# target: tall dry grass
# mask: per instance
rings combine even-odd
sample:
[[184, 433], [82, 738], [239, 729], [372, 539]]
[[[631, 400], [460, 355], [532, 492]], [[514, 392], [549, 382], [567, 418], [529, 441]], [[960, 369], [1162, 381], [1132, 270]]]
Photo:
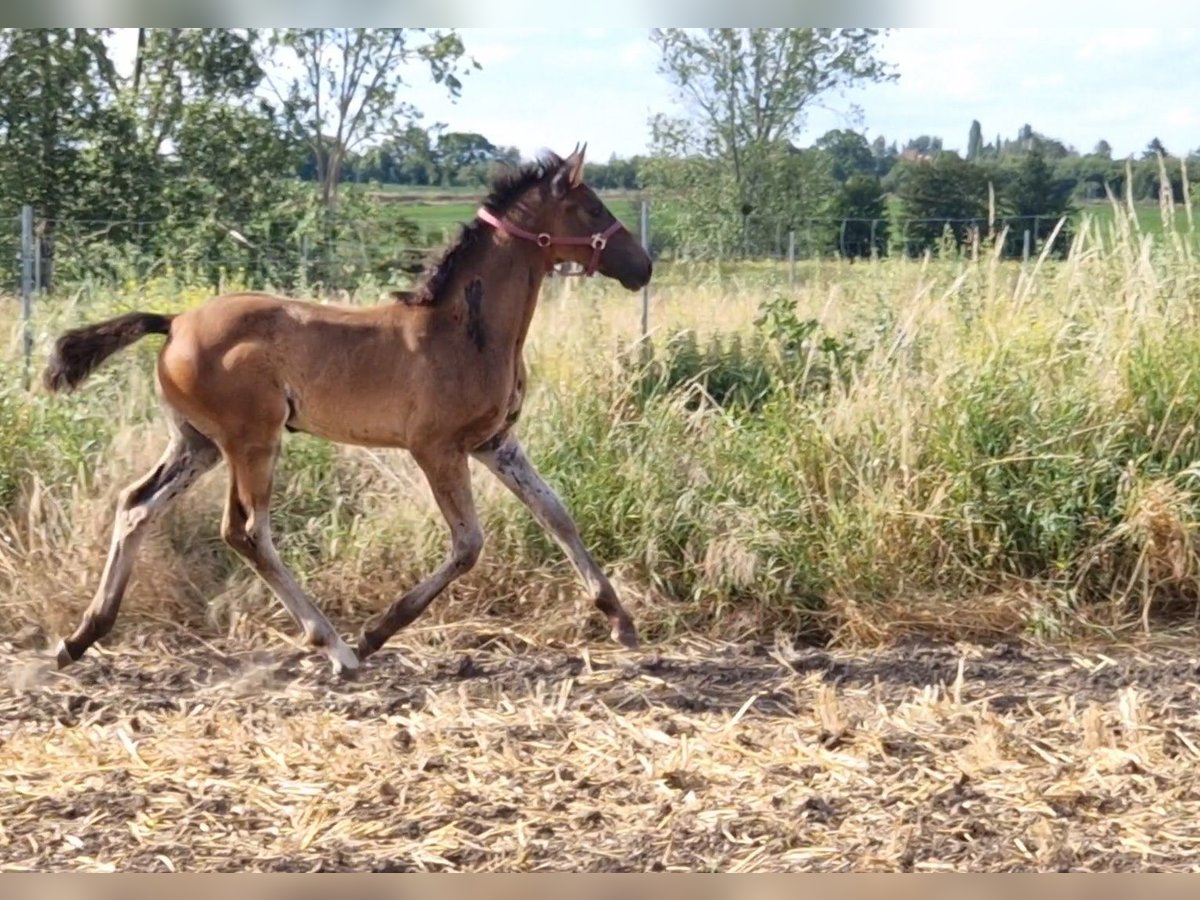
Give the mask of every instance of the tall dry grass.
[[[731, 638], [783, 628], [865, 643], [912, 631], [960, 636], [1173, 627], [1200, 610], [1200, 571], [1193, 540], [1200, 517], [1200, 440], [1196, 427], [1200, 380], [1199, 285], [1192, 234], [1145, 236], [1119, 213], [1107, 235], [1085, 220], [1066, 259], [1000, 263], [985, 247], [937, 259], [805, 263], [793, 291], [781, 266], [674, 267], [657, 275], [651, 308], [652, 341], [639, 345], [639, 298], [604, 284], [569, 281], [547, 287], [528, 345], [533, 389], [520, 428], [532, 456], [572, 509], [588, 543], [611, 572], [649, 639], [693, 629]], [[79, 395], [53, 398], [19, 389], [19, 324], [6, 303], [1, 332], [10, 337], [0, 379], [0, 629], [40, 641], [73, 623], [103, 567], [116, 491], [154, 463], [163, 441], [149, 373], [157, 343], [149, 340], [102, 370]], [[288, 438], [276, 488], [275, 530], [284, 558], [347, 632], [439, 562], [447, 535], [424, 484], [404, 454], [338, 447], [299, 434]], [[221, 633], [293, 628], [268, 593], [218, 539], [224, 475], [220, 468], [172, 508], [144, 547], [118, 628], [153, 620]], [[433, 641], [454, 620], [482, 618], [533, 640], [599, 637], [603, 630], [558, 551], [517, 503], [480, 470], [475, 480], [489, 545], [481, 564], [416, 624]], [[130, 308], [179, 309], [205, 295], [168, 279], [115, 291], [90, 287], [38, 304], [39, 351], [66, 324]]]

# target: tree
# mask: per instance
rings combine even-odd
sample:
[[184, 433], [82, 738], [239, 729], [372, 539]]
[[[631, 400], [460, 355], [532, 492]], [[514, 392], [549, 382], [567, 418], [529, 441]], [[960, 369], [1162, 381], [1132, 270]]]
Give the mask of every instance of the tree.
[[905, 146], [905, 152], [921, 156], [935, 156], [943, 151], [943, 138], [929, 135], [922, 135], [908, 141]]
[[480, 133], [448, 132], [441, 135], [437, 142], [435, 154], [439, 175], [439, 182], [444, 185], [483, 182], [489, 165], [498, 159], [499, 149]]
[[966, 241], [971, 228], [985, 229], [988, 206], [988, 180], [984, 168], [966, 161], [953, 152], [943, 152], [931, 160], [904, 161], [899, 164], [898, 195], [901, 202], [906, 244], [910, 251], [919, 251], [936, 243], [948, 228], [956, 244]]
[[967, 160], [973, 162], [979, 159], [983, 151], [983, 141], [981, 125], [978, 120], [973, 120], [970, 127], [968, 139], [967, 156]]
[[1159, 156], [1166, 158], [1171, 156], [1159, 138], [1155, 137], [1148, 143], [1146, 150], [1143, 153], [1143, 159], [1155, 159]]
[[1100, 157], [1107, 160], [1112, 160], [1112, 149], [1110, 144], [1105, 140], [1102, 139], [1097, 142], [1093, 151], [1093, 155]]
[[886, 251], [889, 234], [889, 228], [884, 192], [879, 178], [868, 175], [854, 175], [842, 185], [830, 204], [829, 215], [839, 221], [839, 231], [835, 239], [835, 246], [840, 254], [850, 257], [868, 257], [874, 254], [883, 255]]
[[122, 82], [111, 65], [101, 66], [108, 86], [120, 98], [146, 151], [157, 156], [186, 113], [188, 105], [201, 100], [251, 108], [257, 103], [254, 93], [262, 81], [264, 73], [259, 62], [262, 51], [259, 32], [253, 29], [196, 28], [139, 28], [132, 76]]
[[[1070, 180], [1056, 178], [1040, 148], [1034, 147], [1020, 162], [1011, 176], [1002, 187], [1000, 200], [1005, 212], [1015, 218], [1010, 227], [1008, 251], [1014, 255], [1020, 252], [1023, 245], [1023, 231], [1029, 230], [1036, 246], [1046, 239], [1053, 230], [1060, 218], [1069, 217], [1073, 212], [1070, 199], [1074, 185]], [[1056, 249], [1060, 251], [1069, 244], [1070, 236], [1069, 228], [1065, 224], [1057, 237]]]
[[282, 86], [272, 85], [283, 105], [283, 117], [291, 129], [309, 145], [314, 161], [322, 206], [328, 211], [334, 207], [342, 169], [347, 157], [359, 145], [396, 132], [420, 114], [415, 107], [401, 99], [404, 67], [411, 62], [426, 62], [434, 82], [445, 86], [453, 97], [460, 93], [459, 65], [465, 49], [455, 31], [429, 31], [425, 29], [305, 28], [276, 30], [271, 44], [291, 54], [300, 73]]
[[0, 29], [0, 134], [5, 148], [0, 157], [0, 190], [11, 203], [33, 205], [39, 217], [43, 263], [42, 288], [51, 282], [55, 227], [84, 189], [79, 163], [81, 149], [98, 124], [104, 104], [106, 53], [101, 30], [76, 28]]
[[[794, 168], [792, 140], [797, 137], [811, 104], [832, 91], [866, 82], [892, 79], [895, 75], [876, 56], [877, 29], [745, 28], [693, 29], [653, 29], [650, 37], [660, 53], [659, 70], [675, 87], [687, 111], [681, 120], [659, 115], [652, 120], [652, 144], [661, 164], [648, 164], [644, 174], [650, 187], [664, 187], [655, 180], [663, 176], [679, 190], [688, 190], [684, 202], [707, 208], [715, 196], [726, 200], [710, 212], [727, 221], [719, 229], [705, 228], [711, 237], [717, 231], [728, 235], [732, 216], [734, 230], [740, 230], [743, 247], [748, 244], [751, 215], [761, 228], [782, 222], [781, 196], [772, 189], [781, 161]], [[673, 169], [669, 160], [682, 158], [689, 162]], [[693, 244], [700, 236], [694, 233], [687, 238]], [[678, 228], [690, 217], [678, 217]]]
[[813, 144], [819, 150], [828, 154], [831, 160], [833, 177], [840, 185], [855, 175], [865, 175], [874, 173], [875, 163], [870, 146], [861, 134], [848, 129], [830, 130]]
[[872, 143], [872, 154], [874, 161], [874, 174], [881, 179], [887, 177], [898, 160], [899, 154], [895, 142], [889, 145], [881, 134]]

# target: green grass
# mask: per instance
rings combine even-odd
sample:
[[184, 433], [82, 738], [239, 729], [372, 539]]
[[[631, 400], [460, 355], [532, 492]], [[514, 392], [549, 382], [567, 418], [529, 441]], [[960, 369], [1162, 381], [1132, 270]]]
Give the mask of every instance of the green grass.
[[[415, 200], [405, 200], [403, 204], [405, 215], [418, 224], [424, 234], [429, 235], [434, 241], [451, 239], [457, 227], [470, 221], [478, 208], [478, 202], [419, 202]], [[609, 209], [630, 228], [636, 230], [639, 222], [640, 208], [637, 202], [629, 199], [608, 200]]]
[[[417, 224], [425, 236], [434, 244], [451, 239], [456, 229], [473, 218], [484, 193], [480, 187], [385, 185], [360, 186], [356, 189], [370, 191], [379, 195], [382, 201], [399, 206], [405, 216]], [[637, 230], [640, 218], [640, 202], [627, 192], [599, 192], [613, 213], [632, 229]]]
[[[812, 261], [799, 266], [793, 292], [782, 264], [665, 265], [655, 274], [650, 315], [652, 342], [638, 346], [638, 296], [602, 282], [549, 281], [527, 344], [532, 389], [520, 429], [532, 456], [572, 510], [590, 547], [617, 578], [649, 635], [686, 627], [718, 633], [789, 626], [867, 641], [910, 630], [956, 636], [1070, 632], [1085, 627], [1123, 629], [1183, 611], [1188, 622], [1200, 599], [1200, 567], [1192, 548], [1200, 516], [1200, 284], [1190, 243], [1135, 236], [1115, 227], [1109, 239], [1082, 236], [1066, 261], [999, 262], [991, 255], [850, 263]], [[149, 340], [107, 367], [77, 396], [53, 398], [20, 390], [14, 353], [0, 380], [0, 501], [11, 517], [0, 526], [0, 611], [5, 629], [73, 613], [100, 571], [115, 491], [152, 464], [162, 440], [149, 372], [157, 344]], [[273, 527], [283, 554], [335, 615], [356, 622], [438, 563], [445, 552], [445, 528], [404, 454], [373, 454], [293, 435], [287, 442]], [[542, 636], [569, 636], [592, 619], [573, 613], [574, 577], [555, 546], [503, 490], [482, 474], [476, 481], [488, 542], [485, 563], [457, 586], [436, 615], [514, 615]], [[182, 505], [148, 555], [139, 607], [184, 620], [207, 621], [206, 597], [221, 596], [218, 619], [263, 608], [253, 577], [229, 561], [216, 536], [224, 487], [218, 475]], [[39, 305], [39, 355], [60, 328], [129, 307], [183, 308], [203, 296], [158, 281], [118, 294], [87, 292]]]

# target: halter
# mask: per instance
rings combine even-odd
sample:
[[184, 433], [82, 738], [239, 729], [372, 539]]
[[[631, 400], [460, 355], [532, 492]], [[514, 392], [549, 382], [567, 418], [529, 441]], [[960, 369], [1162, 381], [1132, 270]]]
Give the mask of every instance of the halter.
[[624, 227], [620, 221], [616, 220], [602, 232], [598, 232], [586, 237], [568, 236], [553, 236], [547, 233], [533, 233], [497, 217], [482, 206], [477, 212], [477, 218], [512, 236], [533, 242], [543, 249], [553, 245], [576, 246], [592, 246], [593, 254], [583, 273], [568, 273], [564, 272], [559, 274], [581, 274], [588, 277], [592, 276], [598, 267], [600, 256], [607, 244], [608, 239], [616, 232]]

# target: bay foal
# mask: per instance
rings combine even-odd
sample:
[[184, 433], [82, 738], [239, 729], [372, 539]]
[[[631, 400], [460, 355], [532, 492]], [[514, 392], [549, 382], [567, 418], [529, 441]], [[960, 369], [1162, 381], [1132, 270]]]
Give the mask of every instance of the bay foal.
[[[412, 292], [398, 292], [396, 302], [367, 307], [323, 305], [257, 293], [223, 295], [175, 316], [136, 312], [66, 332], [57, 340], [43, 379], [50, 391], [72, 390], [109, 356], [148, 334], [167, 335], [157, 360], [156, 380], [171, 436], [158, 465], [121, 493], [110, 548], [98, 589], [78, 626], [55, 650], [59, 667], [69, 665], [112, 629], [145, 529], [175, 498], [224, 458], [229, 488], [222, 523], [222, 537], [264, 580], [299, 625], [308, 644], [324, 651], [337, 672], [350, 671], [420, 614], [449, 584], [474, 566], [485, 542], [473, 503], [467, 458], [476, 457], [518, 497], [566, 552], [621, 645], [637, 646], [636, 628], [606, 576], [584, 545], [569, 512], [531, 464], [513, 430], [528, 388], [522, 350], [544, 278], [555, 265], [571, 262], [616, 280], [629, 290], [639, 289], [651, 279], [652, 262], [639, 244], [583, 181], [584, 147], [564, 159], [553, 154], [496, 179], [478, 214]], [[348, 444], [407, 449], [426, 477], [450, 532], [450, 553], [435, 571], [365, 624], [354, 652], [280, 560], [271, 538], [270, 508], [273, 477], [285, 428]]]

